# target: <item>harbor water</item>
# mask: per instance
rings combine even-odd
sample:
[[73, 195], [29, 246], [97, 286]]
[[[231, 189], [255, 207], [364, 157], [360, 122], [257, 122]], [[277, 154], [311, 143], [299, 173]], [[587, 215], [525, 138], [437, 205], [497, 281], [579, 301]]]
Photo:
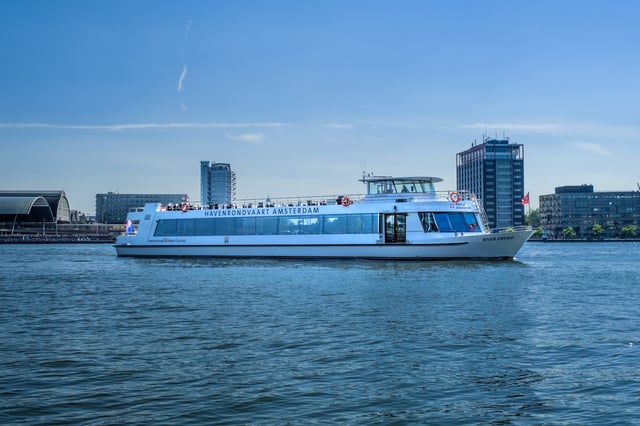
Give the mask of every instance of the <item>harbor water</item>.
[[433, 262], [193, 259], [152, 259], [118, 258], [110, 244], [0, 245], [0, 423], [7, 425], [226, 424], [629, 424], [640, 422], [640, 243], [549, 243], [527, 242], [514, 261], [443, 261]]

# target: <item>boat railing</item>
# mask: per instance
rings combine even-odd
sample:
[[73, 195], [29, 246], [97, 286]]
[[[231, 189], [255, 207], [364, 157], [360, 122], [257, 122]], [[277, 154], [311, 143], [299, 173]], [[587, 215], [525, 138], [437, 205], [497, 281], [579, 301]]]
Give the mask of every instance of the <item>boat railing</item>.
[[162, 205], [160, 210], [176, 211], [188, 209], [193, 210], [228, 209], [251, 208], [289, 207], [331, 205], [340, 204], [344, 202], [355, 203], [363, 201], [366, 198], [372, 201], [393, 199], [398, 202], [405, 201], [421, 201], [428, 200], [456, 202], [471, 200], [475, 202], [476, 200], [474, 195], [468, 191], [435, 191], [427, 193], [416, 193], [372, 194], [368, 195], [364, 194], [351, 194], [316, 196], [264, 198], [265, 199], [237, 199], [230, 203], [218, 203], [208, 204], [197, 201]]
[[373, 201], [392, 200], [397, 202], [420, 201], [447, 201], [455, 203], [463, 201], [475, 201], [476, 199], [474, 194], [465, 190], [459, 191], [441, 191], [419, 192], [408, 191], [404, 192], [373, 193], [366, 196], [368, 201]]
[[527, 225], [518, 225], [520, 226], [515, 226], [491, 229], [491, 233], [501, 233], [512, 232], [529, 231], [532, 229], [531, 226]]
[[481, 219], [484, 231], [485, 230], [490, 230], [490, 227], [488, 217], [485, 210], [482, 202], [474, 196], [473, 198], [472, 196], [472, 201], [477, 209]]
[[436, 198], [441, 201], [459, 202], [462, 201], [476, 201], [475, 195], [469, 191], [463, 190], [456, 191], [435, 191]]
[[193, 210], [228, 209], [251, 208], [292, 207], [329, 205], [341, 204], [343, 197], [347, 197], [350, 203], [361, 201], [366, 195], [360, 194], [344, 194], [342, 195], [313, 196], [272, 198], [270, 197], [263, 199], [237, 199], [230, 203], [215, 203], [209, 204], [198, 202], [187, 202], [164, 205], [160, 208], [164, 210], [175, 211], [187, 209]]

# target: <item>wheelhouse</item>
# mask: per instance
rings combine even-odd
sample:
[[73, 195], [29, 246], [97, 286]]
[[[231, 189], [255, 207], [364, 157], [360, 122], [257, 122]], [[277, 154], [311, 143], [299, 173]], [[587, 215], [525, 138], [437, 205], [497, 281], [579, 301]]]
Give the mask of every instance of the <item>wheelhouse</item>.
[[371, 200], [378, 200], [390, 197], [405, 196], [414, 199], [426, 198], [431, 199], [435, 198], [436, 194], [434, 183], [441, 182], [442, 178], [432, 177], [398, 177], [376, 176], [364, 176], [361, 180], [367, 187], [366, 199]]

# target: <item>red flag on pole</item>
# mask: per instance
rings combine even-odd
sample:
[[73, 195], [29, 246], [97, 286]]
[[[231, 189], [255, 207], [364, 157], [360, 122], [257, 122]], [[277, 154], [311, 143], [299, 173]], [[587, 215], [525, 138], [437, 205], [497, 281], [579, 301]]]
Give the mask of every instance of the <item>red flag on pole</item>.
[[527, 192], [527, 194], [521, 199], [522, 205], [528, 205], [529, 203], [529, 192]]

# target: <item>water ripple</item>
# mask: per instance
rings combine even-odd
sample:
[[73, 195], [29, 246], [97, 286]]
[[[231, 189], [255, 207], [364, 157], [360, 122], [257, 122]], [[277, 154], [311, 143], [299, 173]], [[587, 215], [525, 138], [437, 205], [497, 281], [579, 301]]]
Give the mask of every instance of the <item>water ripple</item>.
[[637, 322], [640, 312], [640, 276], [635, 270], [639, 244], [555, 244], [527, 243], [515, 262], [266, 261], [223, 259], [118, 259], [107, 246], [0, 246], [0, 421], [4, 424], [274, 424], [585, 424], [602, 423], [633, 424], [640, 415], [640, 370], [636, 362], [640, 345]]

